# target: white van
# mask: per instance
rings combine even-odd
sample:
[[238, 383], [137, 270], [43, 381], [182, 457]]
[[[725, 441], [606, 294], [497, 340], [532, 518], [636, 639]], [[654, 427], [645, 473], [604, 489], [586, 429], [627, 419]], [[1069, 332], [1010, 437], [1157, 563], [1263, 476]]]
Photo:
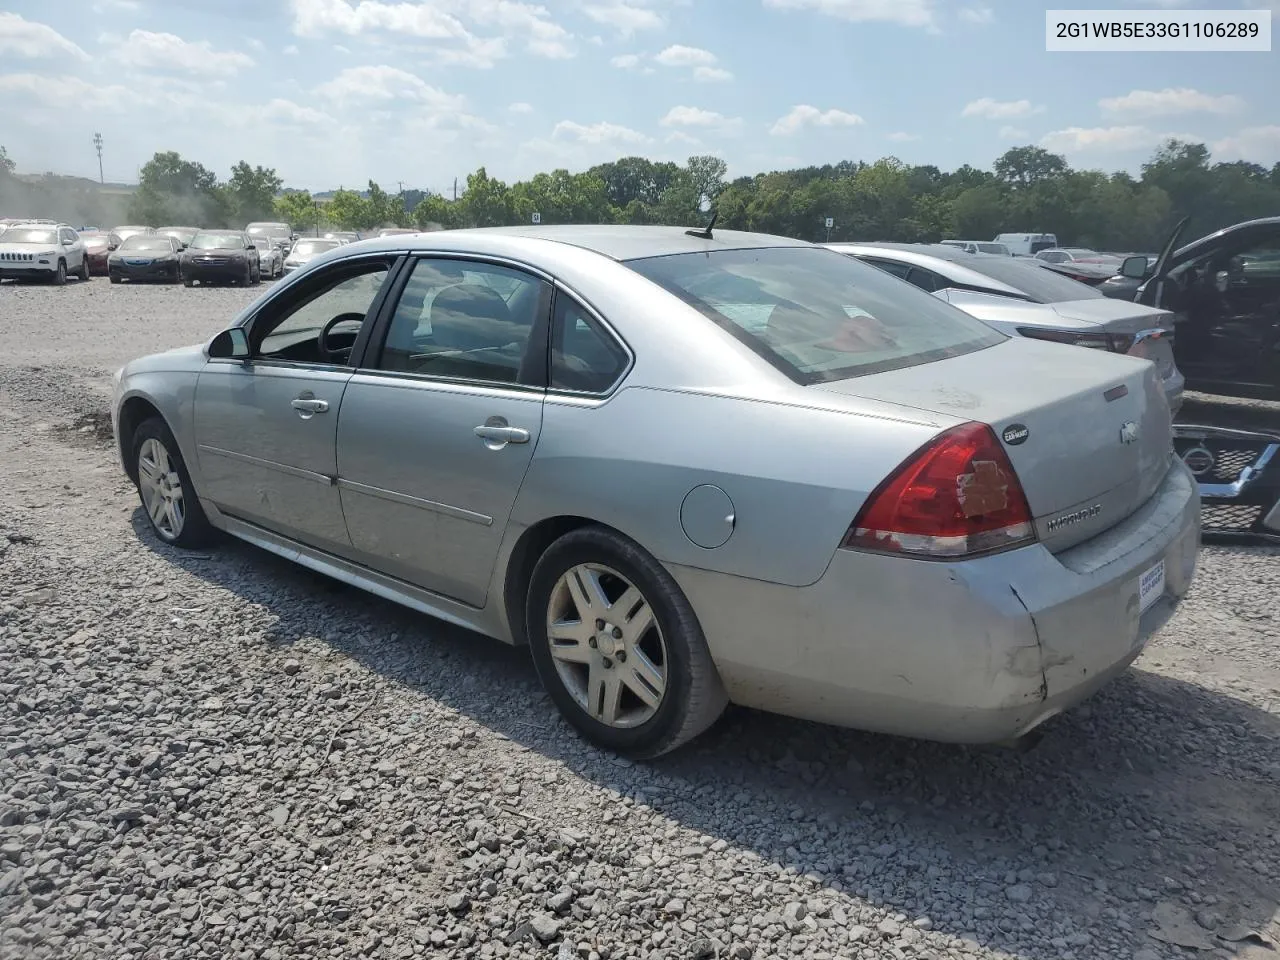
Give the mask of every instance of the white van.
[[1013, 256], [1031, 256], [1042, 250], [1058, 247], [1056, 235], [1051, 233], [1000, 233], [993, 241], [1004, 244]]

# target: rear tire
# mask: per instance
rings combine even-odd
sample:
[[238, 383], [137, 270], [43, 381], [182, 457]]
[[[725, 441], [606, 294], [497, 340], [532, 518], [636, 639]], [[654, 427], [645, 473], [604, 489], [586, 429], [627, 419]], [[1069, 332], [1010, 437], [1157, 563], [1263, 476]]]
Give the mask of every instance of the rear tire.
[[[534, 663], [543, 684], [567, 721], [586, 739], [605, 749], [640, 759], [653, 758], [677, 748], [713, 725], [729, 702], [694, 611], [678, 585], [660, 563], [632, 541], [611, 530], [593, 526], [572, 531], [554, 542], [537, 562], [528, 587], [526, 603], [527, 632]], [[557, 640], [548, 639], [554, 622]]]
[[202, 508], [176, 441], [164, 420], [158, 417], [153, 417], [141, 423], [134, 433], [131, 446], [137, 489], [152, 531], [165, 543], [187, 549], [203, 546], [213, 538], [215, 531]]

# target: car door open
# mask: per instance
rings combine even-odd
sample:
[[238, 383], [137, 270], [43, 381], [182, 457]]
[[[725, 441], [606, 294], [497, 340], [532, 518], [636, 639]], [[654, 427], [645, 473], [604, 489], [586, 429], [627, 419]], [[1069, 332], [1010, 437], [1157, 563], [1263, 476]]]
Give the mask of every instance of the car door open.
[[546, 373], [546, 319], [550, 302], [551, 284], [527, 272], [488, 262], [421, 258], [408, 275], [380, 346], [347, 385], [338, 426], [338, 490], [357, 560], [392, 576], [478, 608], [484, 605], [493, 568], [511, 510], [532, 457], [541, 427]]
[[338, 263], [268, 301], [248, 325], [249, 357], [245, 359], [211, 359], [199, 376], [195, 401], [195, 428], [203, 494], [224, 513], [322, 549], [346, 553], [350, 547], [336, 485], [335, 439], [340, 402], [353, 370], [348, 361], [365, 321], [376, 312], [393, 259], [382, 258]]

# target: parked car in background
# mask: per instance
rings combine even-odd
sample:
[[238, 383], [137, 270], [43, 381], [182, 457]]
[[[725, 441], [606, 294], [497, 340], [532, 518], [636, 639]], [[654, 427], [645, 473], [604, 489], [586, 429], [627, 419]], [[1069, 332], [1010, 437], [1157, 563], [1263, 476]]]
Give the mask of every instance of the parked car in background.
[[79, 235], [85, 246], [85, 251], [90, 274], [104, 276], [108, 274], [108, 260], [110, 252], [119, 246], [119, 238], [105, 231], [78, 231]]
[[356, 242], [362, 239], [361, 233], [354, 231], [330, 231], [323, 235], [323, 239], [335, 239], [346, 243]]
[[238, 283], [246, 286], [259, 283], [261, 275], [256, 247], [245, 232], [233, 230], [202, 230], [193, 237], [181, 258], [182, 280], [188, 288], [198, 283]]
[[587, 225], [443, 232], [343, 247], [267, 293], [208, 343], [130, 362], [113, 380], [112, 421], [121, 457], [157, 539], [193, 549], [217, 529], [425, 613], [529, 648], [551, 700], [588, 740], [641, 758], [666, 753], [712, 726], [728, 701], [823, 722], [946, 741], [991, 742], [1020, 736], [1090, 695], [1126, 669], [1188, 591], [1197, 561], [1199, 503], [1186, 466], [1170, 456], [1170, 414], [1152, 364], [1105, 352], [1090, 353], [1006, 334], [847, 256], [787, 238], [705, 229]]
[[1184, 381], [1173, 356], [1174, 316], [1170, 311], [1109, 300], [1092, 288], [1047, 270], [1033, 258], [1023, 259], [966, 253], [944, 246], [900, 244], [863, 245], [830, 244], [831, 248], [886, 270], [1010, 334], [1143, 358], [1154, 362], [1171, 408], [1175, 413], [1182, 404]]
[[297, 240], [293, 245], [284, 261], [284, 272], [288, 274], [298, 269], [320, 254], [344, 245], [344, 241], [338, 239], [310, 238], [303, 237]]
[[1031, 256], [1043, 249], [1057, 248], [1058, 242], [1055, 234], [1049, 233], [1001, 233], [994, 238], [994, 242], [1003, 243], [1013, 256]]
[[940, 243], [945, 246], [951, 246], [969, 253], [983, 253], [996, 255], [1011, 256], [1009, 248], [1002, 243], [979, 241], [951, 240], [944, 240]]
[[195, 235], [200, 232], [198, 227], [184, 226], [168, 226], [157, 228], [155, 233], [173, 237], [178, 240], [181, 247], [185, 249]]
[[285, 251], [293, 241], [294, 233], [290, 225], [283, 222], [254, 222], [248, 224], [245, 229], [245, 233], [252, 239], [256, 247], [260, 250], [269, 245]]
[[1236, 224], [1176, 249], [1185, 221], [1173, 232], [1155, 265], [1148, 266], [1147, 258], [1138, 254], [1123, 261], [1120, 274], [1140, 284], [1134, 295], [1138, 303], [1172, 310], [1181, 317], [1175, 351], [1190, 388], [1216, 394], [1280, 399], [1280, 216]]
[[275, 243], [268, 240], [258, 247], [259, 270], [262, 277], [273, 280], [283, 275], [285, 254], [281, 247]]
[[1096, 261], [1077, 261], [1055, 262], [1037, 261], [1041, 267], [1068, 277], [1076, 281], [1096, 288], [1117, 274], [1121, 261], [1117, 259], [1100, 259]]
[[153, 227], [141, 225], [123, 225], [112, 228], [110, 232], [119, 238], [122, 242], [129, 237], [138, 234], [153, 234], [156, 232]]
[[1036, 259], [1050, 263], [1089, 262], [1096, 262], [1105, 256], [1096, 251], [1086, 248], [1059, 248], [1055, 247], [1038, 251], [1032, 256]]
[[0, 279], [34, 280], [64, 285], [68, 276], [73, 275], [84, 281], [90, 280], [89, 263], [84, 243], [70, 226], [46, 221], [24, 223], [11, 223], [0, 237]]
[[126, 239], [109, 255], [108, 274], [111, 283], [116, 284], [126, 280], [133, 282], [144, 281], [178, 283], [183, 279], [181, 261], [182, 245], [175, 236], [158, 234], [136, 234]]
[[415, 234], [421, 232], [416, 229], [412, 228], [384, 228], [377, 231], [376, 237], [385, 237], [390, 236]]

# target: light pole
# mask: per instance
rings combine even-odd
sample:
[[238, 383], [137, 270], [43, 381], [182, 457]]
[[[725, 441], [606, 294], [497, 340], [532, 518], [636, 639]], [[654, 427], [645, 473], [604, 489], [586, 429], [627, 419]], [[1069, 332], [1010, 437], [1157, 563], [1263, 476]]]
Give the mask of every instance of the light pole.
[[96, 151], [98, 160], [100, 177], [100, 184], [104, 184], [102, 156], [103, 144], [103, 138], [100, 132], [95, 132], [93, 136], [93, 141]]

